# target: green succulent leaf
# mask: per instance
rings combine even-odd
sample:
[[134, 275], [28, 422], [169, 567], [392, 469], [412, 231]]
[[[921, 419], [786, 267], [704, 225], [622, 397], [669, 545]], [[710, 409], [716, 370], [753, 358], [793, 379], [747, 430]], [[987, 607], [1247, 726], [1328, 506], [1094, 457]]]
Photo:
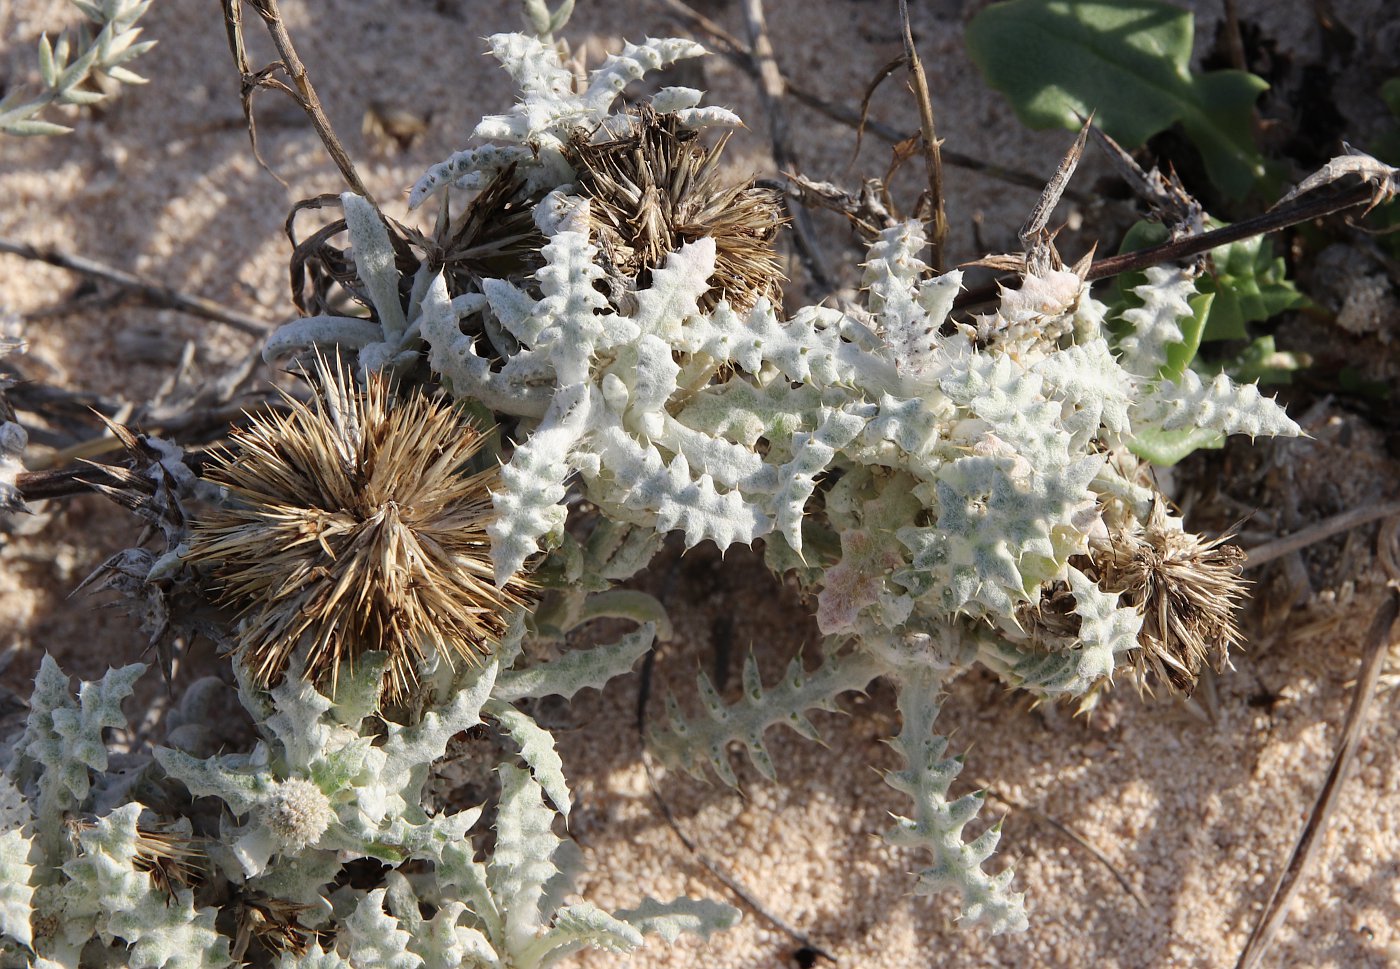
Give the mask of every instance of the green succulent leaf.
[[1213, 270], [1198, 281], [1199, 290], [1216, 295], [1204, 327], [1203, 340], [1248, 339], [1247, 324], [1269, 319], [1285, 311], [1305, 305], [1308, 301], [1287, 278], [1284, 259], [1274, 255], [1272, 244], [1266, 237], [1260, 236], [1219, 247], [1211, 252]]

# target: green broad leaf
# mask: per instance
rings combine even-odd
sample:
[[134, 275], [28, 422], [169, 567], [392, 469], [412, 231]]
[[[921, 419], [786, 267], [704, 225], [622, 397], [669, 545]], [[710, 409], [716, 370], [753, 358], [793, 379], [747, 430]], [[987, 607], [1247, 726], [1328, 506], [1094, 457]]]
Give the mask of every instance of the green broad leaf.
[[1252, 112], [1255, 99], [1269, 86], [1260, 78], [1240, 71], [1215, 71], [1193, 76], [1189, 68], [1194, 28], [1192, 13], [1154, 0], [1101, 0], [1092, 3], [1067, 0], [1011, 0], [988, 7], [970, 21], [966, 33], [970, 53], [989, 85], [1007, 95], [1022, 122], [1033, 128], [1080, 128], [1081, 118], [1094, 114], [1096, 124], [1127, 148], [1137, 148], [1150, 137], [1179, 122], [1200, 152], [1212, 181], [1231, 197], [1242, 197], [1265, 172], [1264, 162], [1252, 140]]
[[1215, 294], [1203, 340], [1248, 339], [1247, 324], [1266, 320], [1287, 310], [1305, 305], [1308, 301], [1287, 278], [1284, 260], [1274, 255], [1272, 245], [1265, 237], [1256, 237], [1215, 248], [1211, 253], [1214, 270], [1198, 279], [1197, 286], [1202, 292]]
[[1197, 355], [1200, 344], [1212, 318], [1216, 296], [1211, 293], [1201, 293], [1188, 300], [1193, 312], [1191, 318], [1177, 321], [1186, 339], [1182, 342], [1166, 347], [1167, 363], [1159, 370], [1159, 376], [1174, 382], [1178, 381]]
[[1218, 449], [1224, 445], [1225, 436], [1211, 429], [1189, 428], [1169, 431], [1154, 429], [1144, 429], [1135, 433], [1128, 446], [1135, 455], [1155, 465], [1166, 467], [1173, 465], [1199, 449]]
[[[1190, 301], [1196, 312], [1194, 319], [1179, 322], [1187, 341], [1172, 348], [1162, 376], [1175, 381], [1194, 360], [1201, 342], [1250, 339], [1247, 324], [1266, 320], [1284, 311], [1306, 305], [1308, 301], [1287, 277], [1283, 258], [1274, 256], [1270, 243], [1262, 236], [1212, 249], [1213, 272], [1204, 274], [1195, 283], [1201, 296]], [[1124, 310], [1142, 305], [1133, 289], [1147, 281], [1144, 271], [1133, 271], [1116, 276], [1107, 296], [1115, 334], [1122, 338], [1125, 326], [1119, 318]], [[1159, 223], [1140, 221], [1129, 229], [1118, 252], [1135, 252], [1167, 241], [1167, 229]], [[1211, 221], [1207, 227], [1216, 228], [1221, 224]]]
[[1292, 373], [1311, 364], [1309, 355], [1277, 350], [1273, 335], [1267, 335], [1255, 339], [1232, 363], [1228, 369], [1231, 378], [1238, 384], [1255, 383], [1263, 385], [1273, 385], [1291, 383]]

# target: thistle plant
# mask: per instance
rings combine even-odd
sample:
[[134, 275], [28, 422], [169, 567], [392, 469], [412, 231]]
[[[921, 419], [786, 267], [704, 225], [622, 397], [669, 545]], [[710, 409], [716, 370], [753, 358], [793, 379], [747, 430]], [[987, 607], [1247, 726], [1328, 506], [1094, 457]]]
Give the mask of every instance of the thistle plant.
[[[1241, 591], [1237, 557], [1180, 530], [1145, 474], [1138, 441], [1177, 435], [1187, 449], [1226, 434], [1296, 435], [1298, 427], [1254, 387], [1167, 366], [1195, 292], [1191, 271], [1163, 267], [1149, 272], [1120, 341], [1081, 272], [1064, 266], [1048, 241], [1024, 256], [1022, 279], [989, 314], [965, 320], [949, 318], [961, 273], [932, 274], [919, 257], [926, 243], [918, 223], [893, 224], [872, 243], [865, 264], [863, 304], [842, 310], [809, 305], [783, 318], [762, 287], [721, 286], [722, 227], [689, 238], [660, 232], [680, 193], [629, 210], [618, 201], [668, 190], [639, 159], [695, 142], [719, 114], [699, 107], [699, 92], [662, 91], [637, 113], [610, 108], [623, 79], [697, 51], [682, 40], [652, 40], [630, 47], [575, 86], [557, 47], [523, 35], [497, 35], [491, 49], [523, 89], [511, 114], [485, 119], [474, 134], [498, 142], [464, 150], [428, 172], [410, 195], [413, 206], [451, 186], [471, 193], [509, 169], [539, 193], [533, 217], [543, 240], [539, 268], [448, 298], [439, 279], [406, 287], [426, 294], [412, 341], [359, 321], [319, 329], [316, 340], [362, 347], [393, 343], [397, 368], [425, 360], [447, 391], [516, 421], [515, 446], [493, 491], [492, 558], [496, 583], [510, 583], [538, 557], [569, 549], [564, 498], [576, 487], [606, 519], [645, 533], [683, 532], [687, 547], [709, 540], [721, 548], [762, 540], [772, 568], [794, 573], [816, 597], [818, 623], [829, 638], [816, 671], [797, 667], [767, 690], [750, 665], [741, 702], [727, 707], [702, 676], [705, 715], [653, 732], [655, 749], [676, 765], [735, 781], [727, 746], [737, 740], [766, 776], [777, 776], [763, 734], [778, 723], [815, 735], [804, 711], [833, 708], [837, 695], [885, 676], [898, 688], [902, 728], [891, 744], [905, 762], [888, 780], [915, 805], [888, 835], [892, 843], [929, 853], [918, 890], [953, 889], [962, 896], [964, 918], [999, 932], [1026, 926], [1021, 895], [1010, 889], [1011, 873], [983, 871], [1000, 835], [996, 826], [967, 838], [981, 796], [950, 794], [961, 765], [932, 730], [949, 679], [979, 661], [1011, 684], [1043, 697], [1084, 697], [1119, 670], [1141, 669], [1186, 689], [1211, 651], [1217, 661], [1237, 637], [1229, 615]], [[278, 352], [312, 344], [295, 323], [271, 342]], [[367, 290], [404, 291], [390, 269], [371, 269]], [[355, 251], [356, 266], [389, 266], [383, 252]], [[386, 357], [359, 349], [365, 368]]]
[[[292, 257], [297, 289], [314, 262], [308, 315], [277, 330], [263, 349], [267, 360], [305, 363], [314, 393], [235, 432], [198, 487], [179, 448], [129, 436], [152, 454], [131, 505], [164, 531], [166, 551], [111, 560], [128, 595], [214, 590], [251, 739], [228, 750], [205, 727], [218, 681], [196, 683], [170, 718], [163, 747], [125, 737], [118, 770], [105, 745], [142, 666], [123, 667], [73, 694], [48, 659], [0, 782], [0, 965], [379, 967], [547, 967], [585, 945], [630, 952], [649, 934], [706, 933], [734, 922], [732, 908], [686, 898], [609, 913], [567, 898], [580, 863], [563, 832], [573, 804], [560, 753], [522, 701], [603, 687], [670, 631], [658, 601], [617, 584], [643, 569], [670, 533], [725, 548], [762, 541], [766, 561], [812, 595], [824, 640], [812, 669], [797, 661], [768, 685], [751, 658], [733, 704], [702, 675], [697, 717], [675, 700], [648, 743], [669, 765], [736, 784], [735, 744], [769, 780], [781, 776], [764, 740], [776, 724], [818, 737], [808, 715], [883, 677], [895, 687], [900, 721], [889, 785], [909, 801], [886, 839], [927, 856], [915, 890], [957, 892], [965, 920], [999, 934], [1028, 924], [1011, 869], [989, 867], [1001, 829], [972, 830], [983, 796], [953, 791], [963, 762], [934, 730], [947, 684], [976, 663], [1039, 698], [1089, 699], [1118, 673], [1185, 691], [1240, 638], [1231, 613], [1243, 592], [1238, 551], [1187, 531], [1154, 485], [1145, 456], [1185, 452], [1229, 434], [1296, 435], [1300, 429], [1254, 386], [1185, 366], [1196, 286], [1191, 269], [1154, 267], [1117, 320], [1045, 238], [1028, 238], [1019, 281], [984, 315], [953, 314], [962, 274], [931, 272], [921, 225], [893, 222], [869, 242], [858, 301], [781, 310], [777, 198], [748, 181], [724, 182], [711, 132], [740, 122], [691, 88], [665, 87], [640, 106], [618, 107], [626, 85], [703, 50], [687, 39], [647, 39], [580, 73], [554, 37], [569, 13], [529, 2], [526, 32], [490, 37], [491, 50], [522, 89], [515, 107], [475, 126], [476, 143], [430, 169], [409, 193], [409, 208], [440, 202], [432, 230], [408, 229], [353, 192], [341, 196], [349, 247], [331, 250], [329, 228]], [[436, 804], [427, 784], [453, 737], [484, 726], [502, 747], [494, 804]], [[638, 626], [613, 643], [581, 646], [567, 634], [598, 617], [627, 617]], [[499, 453], [485, 454], [484, 416], [501, 427]], [[494, 818], [495, 845], [478, 856], [477, 839]]]
[[[120, 706], [146, 667], [134, 663], [69, 693], [67, 677], [47, 657], [39, 675], [25, 732], [14, 745], [0, 787], [0, 966], [222, 967], [237, 963], [286, 967], [544, 967], [585, 946], [631, 952], [650, 934], [673, 941], [682, 931], [706, 934], [736, 921], [735, 909], [705, 900], [643, 901], [632, 909], [609, 914], [585, 902], [563, 903], [582, 865], [576, 851], [553, 828], [570, 810], [569, 792], [547, 734], [513, 704], [525, 699], [598, 686], [630, 667], [652, 639], [650, 627], [593, 652], [590, 663], [562, 663], [544, 675], [508, 668], [521, 659], [519, 621], [502, 649], [468, 672], [436, 667], [444, 702], [428, 704], [411, 723], [399, 724], [376, 712], [390, 656], [367, 652], [343, 671], [330, 697], [297, 674], [266, 690], [239, 665], [239, 700], [253, 721], [259, 738], [248, 752], [202, 755], [197, 732], [171, 730], [169, 747], [127, 750], [118, 770], [103, 741], [103, 730], [125, 728]], [[469, 835], [484, 811], [432, 805], [424, 786], [451, 737], [485, 720], [517, 742], [523, 767], [500, 764], [501, 795], [494, 809], [496, 838], [488, 861], [479, 861]], [[209, 724], [207, 702], [222, 685], [212, 680], [191, 688], [181, 706], [185, 725]], [[391, 867], [376, 887], [351, 887], [340, 876], [345, 865], [369, 859]], [[203, 796], [221, 806], [213, 815], [195, 804]]]

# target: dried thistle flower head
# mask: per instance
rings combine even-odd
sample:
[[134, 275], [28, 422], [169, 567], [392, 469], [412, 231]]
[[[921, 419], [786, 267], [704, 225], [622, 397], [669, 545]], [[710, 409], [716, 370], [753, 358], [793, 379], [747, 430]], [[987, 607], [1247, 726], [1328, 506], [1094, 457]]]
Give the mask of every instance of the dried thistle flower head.
[[[135, 845], [134, 867], [149, 874], [154, 885], [160, 890], [172, 894], [179, 888], [189, 888], [201, 883], [206, 876], [207, 855], [199, 840], [171, 825], [161, 824], [150, 826], [138, 824]], [[67, 818], [64, 823], [75, 846], [81, 833], [94, 827], [93, 821], [81, 818]]]
[[191, 561], [208, 563], [224, 602], [238, 611], [237, 652], [259, 684], [273, 685], [296, 660], [312, 683], [334, 682], [342, 664], [352, 665], [369, 650], [387, 651], [384, 697], [395, 704], [409, 698], [428, 650], [470, 660], [486, 652], [505, 630], [510, 613], [529, 598], [524, 580], [496, 588], [489, 556], [490, 489], [498, 471], [467, 474], [463, 467], [482, 445], [483, 435], [445, 402], [416, 393], [398, 398], [387, 379], [374, 373], [362, 391], [340, 367], [320, 361], [315, 376], [319, 391], [308, 404], [287, 397], [288, 413], [259, 416], [232, 436], [232, 448], [217, 451], [208, 478], [228, 488], [237, 502], [198, 521], [191, 533]]
[[237, 901], [236, 937], [231, 952], [233, 959], [242, 961], [254, 939], [269, 955], [287, 953], [297, 956], [305, 956], [317, 934], [299, 923], [299, 917], [310, 910], [311, 906], [244, 890]]
[[571, 146], [572, 161], [578, 171], [578, 189], [591, 200], [590, 212], [597, 241], [616, 272], [636, 280], [637, 289], [649, 285], [650, 271], [662, 265], [670, 252], [703, 237], [716, 240], [716, 264], [711, 289], [701, 301], [707, 310], [723, 298], [742, 311], [762, 297], [780, 303], [782, 274], [774, 242], [785, 219], [778, 194], [748, 182], [726, 187], [720, 184], [717, 165], [728, 136], [706, 148], [695, 130], [685, 127], [674, 114], [659, 114], [646, 105], [629, 117], [628, 131], [596, 144], [580, 136]]
[[1107, 541], [1095, 545], [1092, 556], [1101, 589], [1122, 594], [1121, 603], [1138, 607], [1144, 616], [1135, 663], [1140, 686], [1146, 684], [1148, 674], [1173, 690], [1190, 694], [1205, 663], [1218, 671], [1228, 665], [1228, 651], [1242, 642], [1234, 614], [1247, 585], [1241, 575], [1245, 552], [1228, 542], [1231, 535], [1208, 541], [1183, 529], [1180, 519], [1169, 516], [1165, 504], [1158, 498], [1145, 525], [1115, 531]]

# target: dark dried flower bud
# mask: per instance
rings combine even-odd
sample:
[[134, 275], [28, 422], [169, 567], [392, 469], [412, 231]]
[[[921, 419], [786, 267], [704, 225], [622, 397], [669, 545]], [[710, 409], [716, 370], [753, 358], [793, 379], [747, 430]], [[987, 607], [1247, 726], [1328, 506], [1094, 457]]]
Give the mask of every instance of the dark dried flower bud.
[[719, 178], [718, 161], [726, 139], [709, 148], [673, 114], [658, 114], [646, 106], [630, 117], [628, 130], [608, 140], [592, 143], [582, 134], [571, 146], [571, 160], [578, 171], [579, 192], [589, 198], [595, 238], [615, 272], [634, 280], [638, 289], [648, 286], [651, 270], [663, 265], [668, 254], [687, 243], [709, 236], [716, 242], [716, 264], [711, 289], [700, 303], [707, 310], [724, 298], [741, 311], [763, 297], [780, 304], [783, 276], [774, 243], [785, 218], [778, 194], [748, 182], [724, 187]]
[[1241, 576], [1245, 552], [1228, 542], [1230, 535], [1209, 541], [1182, 529], [1180, 520], [1169, 516], [1163, 501], [1156, 501], [1145, 526], [1119, 530], [1093, 548], [1092, 559], [1099, 586], [1106, 591], [1122, 593], [1121, 604], [1139, 607], [1144, 617], [1135, 664], [1140, 684], [1146, 684], [1148, 675], [1173, 690], [1190, 694], [1202, 669], [1208, 662], [1217, 672], [1229, 664], [1228, 651], [1242, 642], [1234, 612], [1244, 595], [1247, 583]]

